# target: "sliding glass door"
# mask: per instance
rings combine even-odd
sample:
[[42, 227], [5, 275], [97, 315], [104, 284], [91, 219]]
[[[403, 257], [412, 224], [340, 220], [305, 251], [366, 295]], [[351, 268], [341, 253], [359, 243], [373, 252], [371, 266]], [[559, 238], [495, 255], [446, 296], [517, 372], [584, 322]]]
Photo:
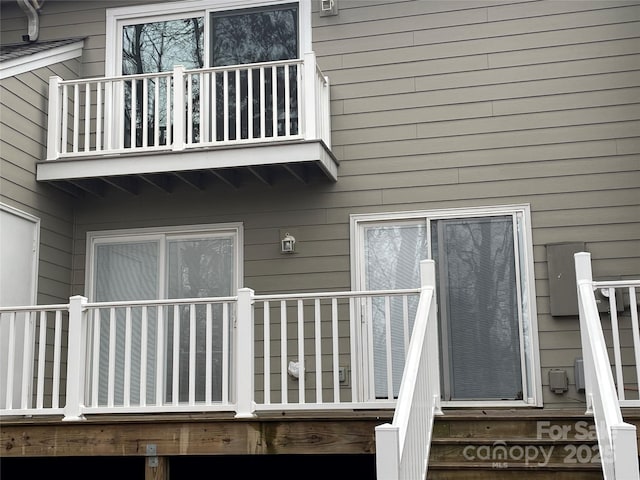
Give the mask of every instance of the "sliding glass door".
[[[92, 299], [97, 302], [183, 298], [225, 297], [236, 294], [238, 278], [238, 238], [235, 232], [214, 233], [133, 235], [111, 236], [93, 240]], [[157, 381], [172, 386], [174, 375], [178, 376], [180, 401], [187, 400], [188, 390], [190, 344], [190, 306], [180, 306], [148, 309], [147, 330], [144, 336], [148, 344], [146, 358], [140, 358], [142, 335], [141, 309], [131, 309], [131, 335], [130, 376], [132, 384], [130, 401], [135, 404], [140, 401], [139, 394], [140, 371], [146, 371], [146, 402], [153, 404]], [[104, 404], [108, 397], [109, 351], [115, 351], [114, 383], [116, 403], [123, 401], [125, 368], [125, 309], [117, 309], [114, 316], [106, 309], [101, 311], [100, 325], [99, 404]], [[213, 338], [212, 370], [213, 400], [220, 399], [222, 390], [223, 315], [221, 305], [213, 305], [211, 325]], [[205, 306], [195, 306], [195, 338], [196, 400], [203, 400], [205, 395], [205, 343], [206, 315]], [[159, 350], [156, 345], [158, 322], [162, 322], [166, 345], [160, 351], [166, 352], [162, 375], [156, 372], [157, 360], [154, 355]], [[180, 345], [171, 345], [173, 338], [174, 318], [179, 317]], [[174, 372], [172, 368], [174, 352], [178, 352], [180, 369]], [[166, 396], [162, 401], [174, 402], [171, 389], [165, 388]], [[111, 322], [115, 322], [115, 336], [110, 336]], [[147, 362], [142, 370], [141, 362]]]
[[[531, 310], [535, 298], [531, 278], [531, 252], [523, 210], [487, 209], [486, 213], [446, 211], [400, 214], [354, 216], [356, 239], [354, 246], [357, 263], [356, 288], [365, 290], [415, 288], [420, 287], [419, 262], [425, 258], [435, 259], [436, 271], [442, 396], [445, 401], [501, 402], [505, 401], [535, 403], [538, 383], [535, 368], [537, 354], [534, 319]], [[401, 339], [403, 332], [402, 315], [394, 312], [392, 306], [391, 327], [385, 326], [383, 316], [374, 307], [372, 318], [364, 320], [373, 324], [362, 329], [363, 343], [373, 350], [373, 364], [365, 375], [375, 386], [376, 398], [386, 397], [387, 362], [393, 362], [393, 393], [397, 394], [404, 365], [405, 349]], [[387, 359], [385, 341], [391, 335], [392, 357]], [[415, 305], [410, 315], [415, 315]]]

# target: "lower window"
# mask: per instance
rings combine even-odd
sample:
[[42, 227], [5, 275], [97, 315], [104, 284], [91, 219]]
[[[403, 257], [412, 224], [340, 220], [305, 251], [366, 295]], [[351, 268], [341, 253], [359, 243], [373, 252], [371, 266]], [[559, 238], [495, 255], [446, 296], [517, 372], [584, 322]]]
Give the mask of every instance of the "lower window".
[[[221, 400], [223, 355], [229, 352], [228, 345], [223, 345], [223, 304], [212, 304], [212, 312], [207, 313], [205, 305], [195, 305], [194, 314], [189, 306], [153, 308], [144, 311], [140, 308], [129, 309], [131, 334], [126, 334], [126, 309], [99, 309], [98, 342], [94, 347], [99, 349], [96, 372], [98, 376], [97, 405], [122, 404], [125, 400], [125, 375], [130, 379], [126, 401], [131, 404], [148, 403], [182, 402], [189, 399], [189, 365], [191, 326], [195, 323], [195, 401], [202, 401], [205, 397], [205, 385], [212, 385], [213, 400]], [[226, 297], [235, 295], [241, 278], [239, 252], [241, 225], [232, 225], [191, 227], [186, 229], [118, 231], [90, 233], [88, 239], [88, 289], [90, 300], [96, 302], [110, 302], [214, 297]], [[207, 318], [209, 319], [213, 345], [210, 368], [211, 378], [207, 379], [205, 335]], [[130, 342], [135, 354], [129, 353], [129, 371], [125, 372], [125, 341]], [[149, 345], [144, 359], [138, 354], [143, 337]], [[145, 314], [143, 334], [141, 316]], [[156, 398], [159, 390], [165, 398]], [[139, 389], [141, 381], [145, 382], [144, 389]], [[144, 392], [145, 398], [140, 398], [140, 391]], [[157, 356], [165, 356], [158, 362]], [[141, 380], [142, 371], [146, 378]], [[159, 348], [157, 342], [164, 342]]]

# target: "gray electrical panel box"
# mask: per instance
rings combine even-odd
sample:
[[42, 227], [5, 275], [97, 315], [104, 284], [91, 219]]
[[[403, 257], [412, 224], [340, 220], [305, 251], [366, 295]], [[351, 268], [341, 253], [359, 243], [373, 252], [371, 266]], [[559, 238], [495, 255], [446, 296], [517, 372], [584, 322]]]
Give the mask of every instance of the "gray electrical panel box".
[[556, 316], [573, 316], [578, 315], [577, 288], [575, 273], [574, 254], [585, 251], [585, 242], [573, 242], [569, 243], [548, 244], [546, 248], [549, 284], [549, 291], [551, 315]]

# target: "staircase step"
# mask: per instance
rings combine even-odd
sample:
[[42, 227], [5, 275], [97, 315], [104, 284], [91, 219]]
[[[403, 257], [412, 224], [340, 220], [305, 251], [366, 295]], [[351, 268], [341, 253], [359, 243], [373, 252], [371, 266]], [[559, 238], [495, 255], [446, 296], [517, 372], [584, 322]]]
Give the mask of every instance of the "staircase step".
[[430, 453], [428, 480], [442, 480], [537, 479], [562, 480], [603, 479], [593, 419], [580, 412], [553, 412], [537, 410], [502, 410], [498, 411], [470, 410], [446, 412], [443, 416], [436, 416]]
[[436, 465], [430, 465], [427, 475], [427, 480], [535, 480], [539, 479], [552, 480], [603, 480], [603, 475], [599, 465], [575, 465], [571, 468], [567, 468], [565, 464], [550, 464], [543, 468], [531, 468], [523, 464], [511, 463], [506, 465], [492, 466], [485, 463], [471, 463], [463, 465], [455, 463], [440, 463]]
[[526, 438], [494, 439], [445, 439], [439, 438], [432, 441], [430, 456], [430, 462], [464, 461], [480, 463], [523, 462], [528, 466], [542, 466], [549, 463], [587, 464], [592, 463], [600, 466], [600, 457], [596, 441], [558, 441], [547, 439]]

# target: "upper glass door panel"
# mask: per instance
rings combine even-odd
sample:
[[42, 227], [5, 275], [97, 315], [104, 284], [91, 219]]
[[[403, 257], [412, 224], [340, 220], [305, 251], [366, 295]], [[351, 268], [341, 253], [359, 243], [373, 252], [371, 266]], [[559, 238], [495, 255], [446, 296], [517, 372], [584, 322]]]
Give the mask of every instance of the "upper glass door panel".
[[224, 66], [293, 59], [298, 58], [298, 10], [296, 5], [285, 5], [273, 8], [252, 10], [243, 10], [228, 12], [215, 12], [211, 14], [211, 37], [212, 41], [211, 56], [211, 66]]
[[202, 68], [204, 64], [204, 16], [188, 18], [137, 24], [124, 26], [122, 36], [122, 73], [126, 75], [170, 71], [176, 65], [181, 65], [188, 69]]

